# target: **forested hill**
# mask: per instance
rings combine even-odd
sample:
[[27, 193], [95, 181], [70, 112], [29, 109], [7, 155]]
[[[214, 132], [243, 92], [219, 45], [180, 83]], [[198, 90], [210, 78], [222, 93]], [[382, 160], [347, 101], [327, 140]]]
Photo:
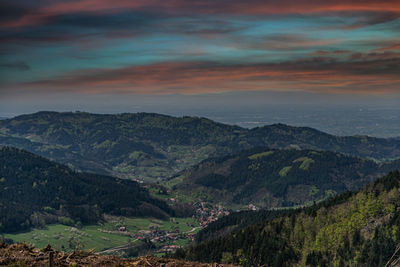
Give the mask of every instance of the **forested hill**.
[[247, 204], [251, 203], [263, 207], [275, 207], [301, 205], [309, 203], [349, 190], [357, 190], [374, 179], [392, 170], [400, 169], [400, 161], [388, 162], [380, 165], [374, 161], [327, 151], [301, 150], [284, 150], [261, 148], [255, 148], [229, 156], [206, 160], [190, 169], [174, 179], [181, 181], [172, 188], [186, 195], [190, 195], [205, 201], [218, 202], [229, 204]]
[[[400, 173], [397, 171], [377, 180], [356, 193], [345, 193], [333, 199], [311, 207], [292, 211], [260, 224], [253, 225], [220, 238], [200, 243], [184, 251], [179, 251], [175, 256], [193, 260], [211, 262], [216, 261], [240, 263], [245, 266], [375, 266], [384, 266], [400, 243]], [[224, 219], [228, 221], [229, 217]]]
[[164, 217], [174, 213], [165, 202], [151, 198], [146, 190], [140, 187], [138, 183], [106, 176], [84, 173], [77, 173], [65, 166], [53, 162], [25, 151], [9, 147], [2, 147], [0, 151], [0, 232], [8, 232], [26, 229], [32, 226], [42, 226], [47, 223], [53, 223], [60, 222], [65, 224], [88, 223], [94, 223], [102, 218], [103, 213], [131, 216], [143, 216]]
[[55, 160], [80, 170], [116, 175], [120, 177], [131, 178], [143, 178], [151, 180], [158, 178], [165, 178], [211, 157], [221, 156], [258, 146], [265, 146], [273, 148], [291, 148], [326, 150], [345, 153], [356, 156], [374, 158], [378, 160], [386, 160], [400, 157], [400, 140], [372, 138], [364, 136], [342, 137], [333, 136], [310, 128], [302, 127], [295, 127], [279, 124], [252, 129], [248, 129], [217, 123], [206, 118], [188, 117], [178, 118], [164, 115], [145, 113], [105, 115], [76, 112], [59, 113], [55, 112], [41, 112], [33, 114], [20, 116], [10, 119], [0, 120], [0, 145], [9, 145], [24, 149]]
[[159, 177], [167, 177], [207, 158], [211, 155], [222, 155], [230, 152], [234, 149], [241, 149], [237, 146], [239, 135], [247, 131], [240, 128], [217, 123], [207, 119], [186, 117], [180, 118], [148, 113], [105, 115], [78, 112], [72, 113], [40, 112], [34, 114], [24, 115], [11, 119], [0, 121], [0, 145], [10, 145], [30, 151], [65, 164], [71, 164], [74, 168], [99, 173], [111, 174], [126, 178], [146, 178], [155, 179]]
[[[392, 138], [388, 139], [370, 137], [358, 135], [359, 136], [335, 136], [307, 127], [294, 127], [282, 124], [276, 124], [272, 125], [251, 129], [248, 135], [248, 140], [259, 140], [268, 147], [275, 148], [284, 148], [290, 145], [295, 148], [333, 151], [366, 158], [372, 158], [380, 160], [386, 159], [394, 159], [400, 157], [400, 144], [399, 139]], [[259, 142], [257, 141], [255, 145]]]

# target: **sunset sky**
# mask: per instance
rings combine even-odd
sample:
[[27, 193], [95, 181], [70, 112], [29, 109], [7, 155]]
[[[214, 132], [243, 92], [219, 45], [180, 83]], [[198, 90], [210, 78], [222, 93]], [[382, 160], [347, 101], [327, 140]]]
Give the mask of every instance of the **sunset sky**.
[[0, 102], [9, 103], [60, 96], [70, 99], [104, 95], [122, 98], [147, 95], [159, 99], [167, 95], [237, 94], [241, 96], [257, 92], [301, 92], [305, 94], [317, 94], [383, 97], [400, 95], [400, 1], [288, 0], [273, 1], [265, 0], [37, 0], [1, 0], [0, 8]]

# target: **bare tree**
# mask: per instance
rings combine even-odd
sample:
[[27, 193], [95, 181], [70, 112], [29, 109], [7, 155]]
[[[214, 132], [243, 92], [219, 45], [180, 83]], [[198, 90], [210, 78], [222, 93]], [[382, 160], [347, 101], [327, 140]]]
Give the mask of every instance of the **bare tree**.
[[385, 267], [399, 267], [400, 265], [400, 243], [396, 248], [395, 252], [393, 254], [389, 260], [386, 264]]

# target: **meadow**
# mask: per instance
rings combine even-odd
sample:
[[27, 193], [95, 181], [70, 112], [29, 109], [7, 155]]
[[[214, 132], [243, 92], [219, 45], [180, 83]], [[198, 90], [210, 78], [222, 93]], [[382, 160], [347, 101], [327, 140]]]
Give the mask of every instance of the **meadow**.
[[[48, 225], [43, 229], [32, 229], [31, 231], [12, 234], [4, 234], [4, 238], [12, 239], [15, 242], [25, 242], [33, 245], [37, 247], [42, 248], [50, 244], [54, 249], [65, 251], [71, 251], [76, 248], [88, 250], [92, 249], [96, 252], [100, 252], [112, 248], [124, 245], [136, 241], [136, 239], [118, 232], [119, 227], [125, 227], [128, 233], [137, 234], [141, 231], [148, 231], [152, 229], [156, 229], [168, 231], [174, 231], [177, 229], [181, 232], [188, 232], [198, 226], [198, 222], [192, 218], [171, 218], [168, 220], [160, 220], [152, 218], [131, 218], [111, 216], [106, 216], [107, 220], [103, 223], [95, 225], [88, 225], [78, 228], [61, 224]], [[183, 246], [187, 244], [188, 240], [184, 239], [179, 239], [168, 243]], [[197, 233], [197, 230], [192, 232]], [[156, 246], [161, 244], [155, 244]]]

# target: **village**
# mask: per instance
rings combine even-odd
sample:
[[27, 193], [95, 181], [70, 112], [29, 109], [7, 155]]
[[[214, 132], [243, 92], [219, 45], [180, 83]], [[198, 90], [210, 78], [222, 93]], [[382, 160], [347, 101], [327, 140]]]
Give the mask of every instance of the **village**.
[[[174, 226], [167, 230], [163, 229], [160, 229], [159, 225], [155, 224], [149, 224], [148, 229], [144, 229], [137, 231], [133, 231], [125, 226], [118, 226], [118, 228], [112, 230], [98, 229], [98, 231], [105, 233], [122, 235], [130, 237], [135, 241], [151, 241], [157, 248], [156, 253], [162, 253], [174, 251], [189, 242], [194, 241], [195, 236], [198, 231], [206, 227], [211, 223], [222, 217], [231, 214], [228, 210], [221, 205], [216, 205], [214, 206], [208, 203], [202, 202], [193, 204], [196, 212], [192, 218], [192, 222], [185, 222], [184, 225], [186, 229], [190, 228], [190, 230], [184, 231], [181, 230], [182, 226], [173, 218], [171, 218], [171, 223], [176, 224], [176, 227]], [[176, 201], [173, 199], [169, 201]]]

